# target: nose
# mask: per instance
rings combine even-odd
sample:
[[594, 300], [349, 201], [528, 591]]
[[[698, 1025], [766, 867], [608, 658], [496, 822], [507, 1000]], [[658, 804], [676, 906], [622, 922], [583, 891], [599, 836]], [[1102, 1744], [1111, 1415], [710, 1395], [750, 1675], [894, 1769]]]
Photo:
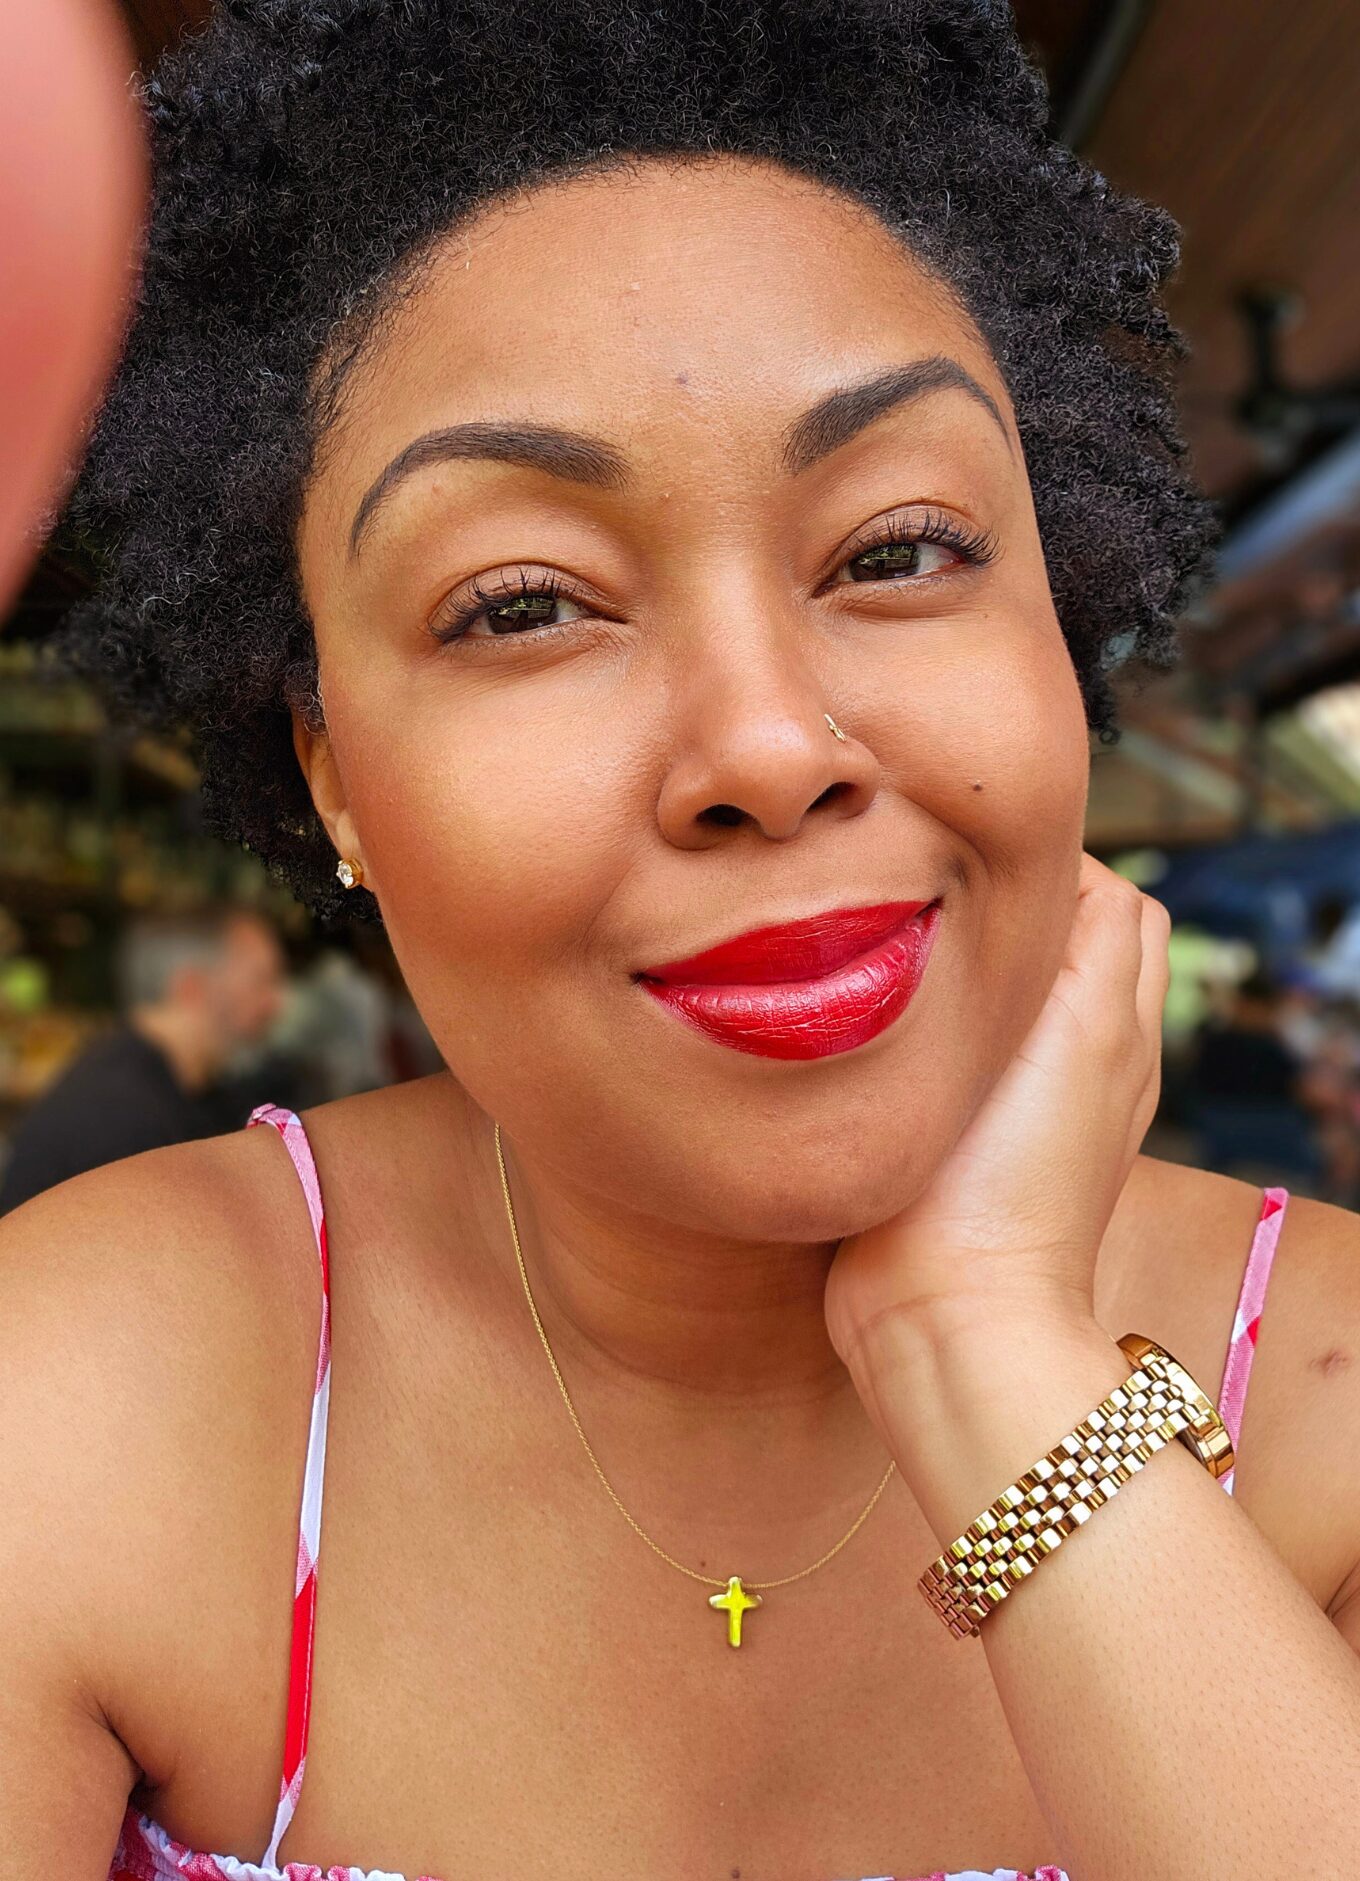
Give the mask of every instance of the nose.
[[[856, 736], [850, 708], [840, 708], [781, 634], [772, 631], [757, 642], [751, 634], [727, 640], [722, 658], [699, 661], [690, 673], [671, 765], [658, 798], [658, 821], [665, 839], [678, 848], [705, 848], [731, 838], [725, 832], [744, 825], [777, 842], [797, 836], [810, 814], [847, 818], [862, 814], [881, 787], [881, 768], [869, 747]], [[845, 736], [838, 738], [827, 715], [834, 714]]]

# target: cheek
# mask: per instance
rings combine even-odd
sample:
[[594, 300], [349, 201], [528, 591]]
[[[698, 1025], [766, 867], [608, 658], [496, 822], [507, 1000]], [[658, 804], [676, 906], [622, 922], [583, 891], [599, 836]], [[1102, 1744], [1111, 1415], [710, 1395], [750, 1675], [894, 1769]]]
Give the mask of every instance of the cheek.
[[518, 711], [491, 682], [482, 695], [463, 687], [455, 704], [429, 673], [418, 684], [387, 691], [367, 677], [362, 693], [336, 685], [327, 692], [328, 717], [348, 803], [382, 904], [388, 934], [416, 1002], [442, 1048], [488, 1008], [521, 1014], [561, 996], [597, 918], [630, 862], [629, 784], [589, 717]]
[[962, 802], [953, 826], [978, 849], [991, 873], [1014, 878], [1014, 886], [1023, 893], [1027, 880], [1039, 885], [1054, 866], [1063, 869], [1083, 837], [1089, 777], [1089, 737], [1079, 689], [1064, 649], [1037, 669], [1032, 658], [1017, 669], [991, 671], [972, 686], [971, 710], [977, 715], [971, 749], [953, 740], [949, 756], [959, 775]]
[[961, 1031], [976, 1041], [979, 1054], [973, 1073], [984, 1087], [1010, 1057], [1040, 1011], [1065, 953], [1075, 904], [1089, 781], [1089, 737], [1081, 694], [1061, 633], [1050, 613], [1051, 629], [1010, 637], [997, 633], [986, 660], [939, 675], [939, 683], [919, 689], [920, 707], [897, 715], [885, 734], [903, 791], [949, 833], [958, 875], [949, 1000]]
[[1033, 580], [1008, 597], [1006, 605], [935, 631], [905, 633], [897, 643], [888, 669], [874, 672], [874, 694], [862, 702], [866, 735], [896, 793], [927, 811], [937, 824], [959, 837], [992, 870], [1008, 875], [1044, 869], [1045, 855], [1064, 855], [1081, 838], [1089, 774], [1089, 739], [1078, 681], [1044, 584]]

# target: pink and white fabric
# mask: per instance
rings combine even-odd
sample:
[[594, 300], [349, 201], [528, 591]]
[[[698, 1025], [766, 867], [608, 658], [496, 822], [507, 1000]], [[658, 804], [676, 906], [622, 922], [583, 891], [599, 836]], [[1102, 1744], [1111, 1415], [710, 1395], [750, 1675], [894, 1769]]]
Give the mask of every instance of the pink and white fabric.
[[[1274, 1186], [1264, 1191], [1262, 1207], [1247, 1261], [1231, 1335], [1218, 1408], [1237, 1453], [1249, 1375], [1255, 1351], [1268, 1281], [1285, 1214], [1289, 1191]], [[1236, 1462], [1220, 1480], [1230, 1495], [1235, 1490]]]
[[[129, 1804], [107, 1881], [345, 1881], [408, 1881], [393, 1871], [289, 1862], [281, 1870], [275, 1865], [279, 1846], [296, 1809], [306, 1764], [330, 1379], [330, 1291], [328, 1241], [319, 1178], [305, 1129], [294, 1111], [263, 1103], [251, 1113], [247, 1127], [268, 1123], [278, 1131], [300, 1179], [313, 1229], [321, 1278], [320, 1333], [300, 1517], [283, 1774], [270, 1843], [259, 1863], [230, 1855], [196, 1851], [174, 1838], [158, 1823]], [[1246, 1263], [1228, 1353], [1219, 1409], [1236, 1448], [1269, 1272], [1279, 1238], [1288, 1191], [1272, 1187], [1264, 1191], [1262, 1209]], [[1044, 1864], [1031, 1873], [1004, 1866], [990, 1870], [936, 1871], [917, 1877], [865, 1877], [863, 1881], [1071, 1881], [1062, 1867]], [[1235, 1468], [1219, 1480], [1231, 1494]], [[410, 1881], [438, 1881], [421, 1874]]]
[[321, 1283], [320, 1333], [301, 1509], [291, 1649], [289, 1700], [281, 1791], [270, 1843], [262, 1859], [265, 1868], [273, 1867], [280, 1842], [294, 1814], [303, 1781], [310, 1714], [312, 1660], [330, 1381], [330, 1296], [327, 1234], [319, 1178], [303, 1125], [294, 1112], [264, 1103], [251, 1112], [246, 1128], [268, 1122], [279, 1132], [297, 1171], [306, 1200], [318, 1254]]

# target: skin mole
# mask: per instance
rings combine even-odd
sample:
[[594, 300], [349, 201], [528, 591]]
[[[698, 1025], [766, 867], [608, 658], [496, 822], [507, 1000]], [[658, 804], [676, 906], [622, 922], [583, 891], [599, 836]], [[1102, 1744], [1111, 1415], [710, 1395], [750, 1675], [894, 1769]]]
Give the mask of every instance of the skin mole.
[[1351, 1362], [1351, 1355], [1345, 1351], [1334, 1347], [1313, 1360], [1313, 1365], [1326, 1377], [1330, 1377], [1332, 1373], [1347, 1368]]

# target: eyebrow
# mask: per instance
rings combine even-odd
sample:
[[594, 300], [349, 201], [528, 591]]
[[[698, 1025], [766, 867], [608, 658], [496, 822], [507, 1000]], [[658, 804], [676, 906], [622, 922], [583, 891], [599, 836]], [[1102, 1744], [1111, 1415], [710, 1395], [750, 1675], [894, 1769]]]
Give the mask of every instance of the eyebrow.
[[615, 448], [601, 440], [551, 425], [469, 422], [427, 433], [406, 446], [383, 470], [361, 500], [351, 525], [349, 553], [352, 558], [380, 506], [406, 477], [434, 464], [460, 459], [475, 459], [514, 464], [546, 472], [559, 478], [599, 488], [620, 488], [628, 479], [627, 462]]
[[932, 355], [877, 374], [825, 395], [786, 430], [783, 454], [784, 465], [794, 474], [804, 471], [840, 447], [887, 412], [939, 390], [952, 389], [963, 391], [990, 412], [1011, 450], [1010, 434], [996, 402], [962, 365], [946, 355]]
[[[407, 477], [432, 465], [462, 458], [515, 464], [590, 487], [620, 490], [630, 481], [627, 459], [607, 441], [557, 426], [524, 423], [468, 422], [426, 433], [405, 447], [382, 471], [360, 501], [351, 524], [349, 554], [352, 559], [380, 507]], [[806, 471], [888, 412], [941, 389], [964, 391], [990, 413], [1011, 451], [1014, 447], [997, 403], [960, 363], [944, 355], [934, 355], [879, 373], [825, 395], [785, 429], [781, 460], [792, 475]]]

